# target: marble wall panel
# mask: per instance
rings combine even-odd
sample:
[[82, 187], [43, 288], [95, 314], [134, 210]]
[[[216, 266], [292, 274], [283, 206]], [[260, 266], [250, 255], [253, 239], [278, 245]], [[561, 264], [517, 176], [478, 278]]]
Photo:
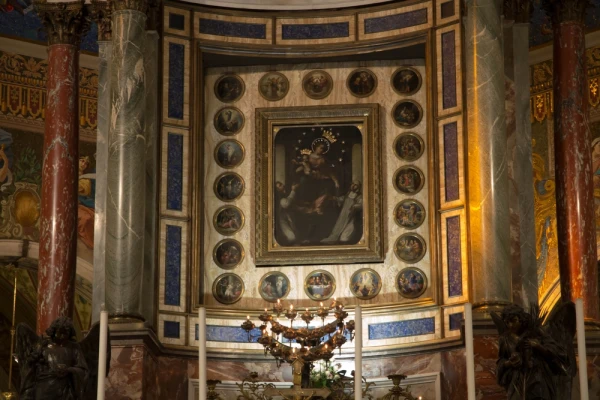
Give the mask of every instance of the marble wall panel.
[[465, 194], [464, 185], [464, 162], [463, 119], [462, 115], [457, 115], [452, 117], [446, 118], [438, 122], [438, 157], [440, 169], [439, 180], [440, 209], [443, 210], [454, 208], [458, 206], [464, 205]]
[[458, 20], [460, 16], [460, 1], [454, 0], [437, 0], [435, 5], [436, 7], [436, 25], [439, 26]]
[[188, 210], [189, 198], [189, 149], [190, 143], [188, 130], [171, 127], [163, 127], [162, 131], [161, 148], [161, 215], [177, 217], [187, 217], [189, 212]]
[[[157, 363], [160, 373], [156, 375], [158, 379], [159, 399], [179, 400], [188, 400], [188, 365], [189, 361], [185, 359], [172, 357], [160, 357]], [[197, 365], [197, 360], [193, 362]]]
[[179, 315], [172, 315], [160, 313], [158, 317], [158, 337], [163, 344], [186, 345], [187, 333], [186, 317]]
[[164, 6], [163, 25], [163, 29], [165, 33], [170, 34], [179, 35], [189, 37], [190, 35], [190, 12], [191, 11], [168, 6]]
[[[409, 198], [393, 189], [392, 178], [397, 168], [405, 164], [396, 157], [392, 150], [394, 141], [401, 132], [413, 131], [425, 141], [426, 153], [412, 164], [423, 170], [426, 181], [430, 178], [430, 134], [428, 130], [427, 93], [427, 76], [423, 60], [406, 60], [401, 62], [372, 62], [368, 66], [378, 78], [379, 84], [374, 94], [365, 98], [356, 98], [346, 89], [346, 80], [350, 72], [358, 67], [359, 63], [282, 65], [267, 69], [282, 72], [290, 81], [290, 91], [286, 97], [276, 102], [270, 102], [257, 95], [259, 80], [267, 70], [263, 67], [249, 67], [236, 69], [237, 74], [245, 81], [246, 92], [234, 105], [245, 114], [245, 126], [234, 138], [244, 144], [246, 151], [245, 158], [241, 165], [233, 170], [245, 179], [245, 190], [241, 198], [230, 203], [240, 208], [245, 214], [246, 222], [243, 228], [233, 236], [245, 249], [244, 261], [232, 270], [244, 280], [246, 290], [242, 299], [234, 305], [225, 307], [216, 301], [211, 294], [212, 284], [215, 278], [226, 271], [216, 266], [212, 258], [212, 252], [216, 243], [225, 238], [216, 232], [212, 224], [215, 211], [224, 204], [216, 198], [213, 189], [215, 178], [225, 171], [214, 162], [213, 152], [216, 144], [226, 138], [215, 131], [213, 123], [213, 116], [224, 104], [215, 99], [213, 89], [216, 79], [231, 69], [208, 69], [205, 75], [205, 97], [209, 99], [205, 105], [204, 171], [204, 206], [203, 241], [205, 250], [203, 255], [205, 304], [210, 307], [220, 307], [239, 309], [260, 309], [272, 306], [263, 300], [258, 293], [258, 283], [264, 274], [271, 271], [281, 271], [289, 277], [291, 290], [287, 297], [295, 306], [312, 307], [319, 305], [304, 294], [303, 285], [305, 277], [314, 269], [323, 269], [332, 273], [336, 279], [337, 287], [333, 296], [347, 305], [354, 304], [410, 303], [415, 300], [405, 299], [399, 295], [394, 284], [397, 273], [408, 265], [396, 258], [392, 249], [397, 238], [407, 231], [390, 220], [397, 202]], [[307, 106], [338, 104], [356, 104], [377, 103], [381, 104], [383, 149], [387, 149], [383, 157], [384, 207], [385, 231], [387, 231], [384, 264], [322, 265], [309, 266], [256, 268], [253, 261], [254, 202], [255, 121], [254, 108], [266, 107]], [[392, 122], [391, 109], [401, 97], [395, 93], [389, 83], [390, 75], [401, 65], [413, 65], [421, 74], [424, 81], [421, 89], [414, 95], [403, 97], [418, 101], [424, 108], [424, 117], [419, 125], [411, 129], [401, 129]], [[356, 300], [350, 291], [349, 280], [353, 272], [364, 267], [374, 267], [382, 278], [383, 286], [379, 295], [371, 300]], [[309, 71], [317, 68], [327, 70], [333, 78], [334, 86], [332, 93], [323, 100], [309, 99], [301, 90], [302, 77]], [[430, 238], [432, 220], [430, 220], [430, 208], [424, 223], [415, 232], [427, 239], [428, 250], [423, 260], [413, 265], [423, 270], [427, 277], [430, 287], [418, 300], [431, 299], [433, 295], [432, 286], [436, 285], [436, 275], [431, 272], [431, 249], [435, 247]], [[430, 205], [432, 200], [429, 184], [413, 197], [425, 205]]]
[[432, 2], [425, 2], [417, 4], [374, 12], [358, 13], [358, 36], [359, 40], [379, 39], [389, 37], [420, 31], [430, 28], [433, 24], [433, 6]]
[[443, 275], [443, 296], [445, 304], [454, 304], [467, 301], [469, 290], [468, 288], [469, 280], [467, 258], [467, 225], [464, 208], [441, 213], [441, 245]]
[[190, 58], [190, 43], [188, 40], [171, 37], [165, 37], [163, 43], [163, 75], [166, 79], [163, 79], [163, 123], [179, 126], [189, 126], [189, 100], [190, 94], [189, 90], [190, 84], [189, 72]]
[[145, 350], [143, 346], [123, 347], [113, 346], [111, 352], [111, 366], [106, 383], [106, 398], [117, 400], [133, 400], [142, 399], [143, 387], [144, 354]]
[[443, 311], [444, 315], [444, 337], [459, 337], [461, 334], [461, 327], [464, 321], [464, 305], [459, 305], [457, 306], [445, 307]]
[[455, 24], [436, 30], [436, 36], [437, 74], [437, 113], [438, 117], [446, 116], [462, 110], [462, 94], [461, 39], [461, 33], [460, 24]]
[[337, 17], [313, 18], [277, 18], [275, 23], [276, 29], [276, 43], [292, 45], [295, 44], [304, 44], [308, 45], [332, 43], [333, 44], [356, 41], [355, 16], [353, 15]]
[[194, 37], [202, 40], [250, 44], [272, 44], [273, 36], [273, 23], [271, 18], [256, 18], [215, 14], [210, 13], [196, 12], [194, 15]]
[[159, 272], [160, 276], [159, 283], [159, 310], [181, 312], [186, 311], [188, 259], [187, 232], [188, 223], [184, 221], [161, 219], [160, 230]]
[[447, 352], [440, 353], [441, 361], [442, 388], [443, 398], [446, 400], [463, 400], [467, 398], [466, 364], [465, 350], [464, 348]]

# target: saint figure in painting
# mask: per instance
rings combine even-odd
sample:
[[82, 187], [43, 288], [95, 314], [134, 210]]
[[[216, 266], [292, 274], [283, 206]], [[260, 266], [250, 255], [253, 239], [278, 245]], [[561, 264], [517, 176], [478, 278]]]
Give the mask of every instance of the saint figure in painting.
[[330, 235], [320, 242], [324, 244], [331, 243], [347, 243], [354, 237], [356, 233], [362, 233], [362, 229], [357, 229], [362, 223], [362, 211], [363, 201], [361, 193], [361, 183], [355, 180], [352, 184], [350, 190], [345, 196], [337, 197], [333, 199], [341, 209], [337, 220]]

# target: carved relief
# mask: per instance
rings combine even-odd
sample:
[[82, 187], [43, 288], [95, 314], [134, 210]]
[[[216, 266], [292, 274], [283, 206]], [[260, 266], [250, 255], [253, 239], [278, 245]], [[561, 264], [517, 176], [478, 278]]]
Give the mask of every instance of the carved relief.
[[79, 47], [82, 38], [89, 28], [91, 22], [88, 15], [87, 10], [82, 3], [77, 2], [65, 3], [50, 3], [40, 0], [34, 4], [40, 18], [48, 33], [48, 40], [50, 45], [59, 44], [70, 44]]
[[106, 1], [96, 0], [92, 0], [92, 19], [97, 23], [98, 27], [98, 41], [110, 41], [112, 34], [112, 10], [110, 2]]

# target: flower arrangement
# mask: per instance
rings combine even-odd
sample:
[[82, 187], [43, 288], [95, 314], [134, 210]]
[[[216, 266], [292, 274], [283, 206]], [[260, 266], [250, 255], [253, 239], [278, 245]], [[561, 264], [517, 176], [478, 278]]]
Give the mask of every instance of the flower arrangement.
[[312, 388], [318, 388], [331, 387], [331, 383], [335, 380], [340, 379], [339, 369], [341, 368], [341, 364], [337, 363], [337, 364], [330, 363], [323, 361], [317, 361], [314, 365], [311, 371], [310, 378]]

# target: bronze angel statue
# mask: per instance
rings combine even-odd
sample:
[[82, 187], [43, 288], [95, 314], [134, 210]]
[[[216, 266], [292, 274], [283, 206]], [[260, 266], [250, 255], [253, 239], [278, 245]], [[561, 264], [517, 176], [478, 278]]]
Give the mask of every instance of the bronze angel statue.
[[[95, 324], [84, 339], [78, 343], [75, 339], [75, 331], [71, 319], [64, 317], [58, 317], [40, 338], [27, 324], [19, 324], [17, 328], [16, 349], [21, 375], [21, 384], [19, 390], [19, 400], [65, 400], [96, 399], [98, 364], [99, 341], [100, 333], [99, 324]], [[107, 344], [107, 352], [106, 373], [108, 376], [110, 361], [110, 343]]]
[[529, 314], [522, 308], [513, 304], [505, 307], [500, 316], [492, 312], [492, 318], [499, 332], [499, 352], [496, 371], [498, 384], [507, 389], [507, 400], [541, 400], [570, 399], [572, 380], [576, 373], [575, 352], [573, 342], [576, 329], [575, 308], [573, 302], [564, 302], [557, 305], [549, 315], [541, 312], [537, 304], [531, 306]]

